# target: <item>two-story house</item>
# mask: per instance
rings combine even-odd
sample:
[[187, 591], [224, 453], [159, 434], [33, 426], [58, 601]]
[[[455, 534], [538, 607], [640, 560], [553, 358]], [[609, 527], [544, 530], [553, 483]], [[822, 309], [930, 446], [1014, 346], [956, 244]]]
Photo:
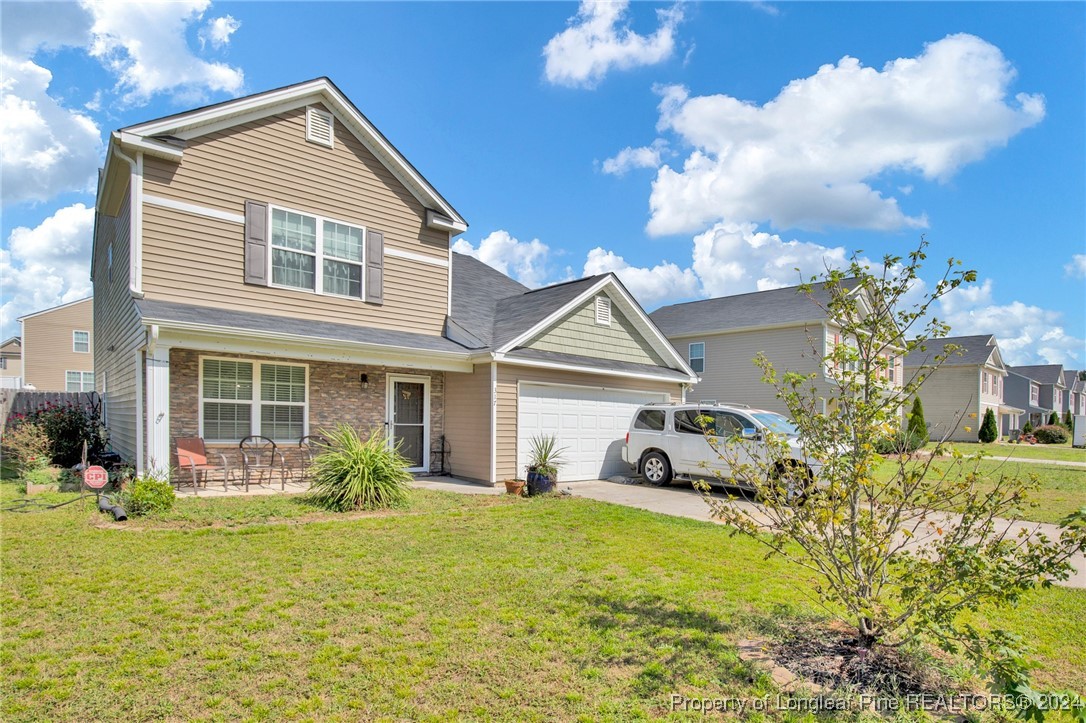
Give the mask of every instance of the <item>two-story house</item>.
[[975, 335], [931, 339], [905, 357], [905, 371], [909, 378], [917, 377], [921, 384], [918, 394], [923, 404], [929, 435], [932, 440], [977, 441], [980, 426], [988, 409], [992, 410], [1000, 430], [1017, 429], [1019, 416], [1026, 410], [1005, 403], [1005, 381], [1008, 374], [994, 335]]
[[94, 341], [94, 298], [86, 298], [22, 316], [19, 320], [22, 324], [22, 383], [24, 387], [42, 391], [90, 392], [95, 390]]
[[1081, 415], [1086, 415], [1086, 382], [1081, 378], [1081, 372], [1077, 370], [1063, 370], [1063, 382], [1065, 387], [1064, 402], [1061, 412], [1061, 419], [1064, 412], [1070, 412], [1072, 416]]
[[[1034, 427], [1047, 424], [1052, 412], [1062, 409], [1064, 391], [1062, 365], [1036, 365], [1032, 366], [1009, 366], [1005, 397], [1008, 403], [1021, 407], [1026, 411], [1020, 420], [1023, 427], [1027, 420]], [[1010, 430], [1004, 429], [1005, 434]]]
[[[817, 375], [816, 389], [823, 393], [823, 413], [832, 403], [834, 375], [843, 372], [832, 367], [829, 357], [835, 345], [851, 342], [842, 338], [841, 330], [825, 311], [831, 295], [824, 283], [814, 284], [809, 295], [796, 286], [671, 305], [656, 310], [650, 316], [677, 349], [686, 354], [689, 365], [702, 378], [688, 394], [689, 399], [739, 403], [784, 413], [788, 412], [772, 387], [762, 381], [762, 372], [752, 361], [763, 352], [779, 373], [786, 371]], [[902, 358], [896, 356], [886, 361], [886, 383], [899, 386], [903, 383]], [[863, 293], [853, 280], [845, 280], [842, 285], [853, 293]]]
[[95, 357], [114, 447], [144, 470], [166, 467], [178, 437], [201, 436], [210, 446], [232, 450], [247, 435], [263, 435], [289, 448], [305, 436], [344, 422], [362, 430], [385, 430], [418, 472], [428, 471], [444, 445], [444, 469], [465, 478], [491, 483], [524, 474], [530, 437], [553, 432], [568, 449], [562, 479], [593, 479], [622, 470], [621, 443], [633, 412], [640, 403], [678, 399], [696, 376], [612, 273], [531, 291], [476, 260], [451, 252], [451, 240], [468, 227], [462, 216], [329, 79], [321, 78], [119, 129], [111, 135], [98, 193], [92, 275], [95, 292]]
[[22, 385], [22, 345], [20, 337], [16, 336], [4, 341], [0, 346], [0, 389], [20, 389]]

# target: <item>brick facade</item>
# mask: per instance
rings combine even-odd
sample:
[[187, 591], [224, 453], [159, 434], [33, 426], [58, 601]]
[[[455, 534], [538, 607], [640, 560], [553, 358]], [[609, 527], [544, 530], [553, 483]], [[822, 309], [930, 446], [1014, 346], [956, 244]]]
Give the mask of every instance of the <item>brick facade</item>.
[[[438, 448], [444, 431], [444, 373], [439, 371], [325, 362], [308, 360], [206, 352], [207, 356], [243, 359], [247, 361], [304, 364], [309, 366], [309, 387], [308, 430], [311, 435], [345, 422], [363, 433], [374, 427], [382, 428], [386, 418], [387, 376], [398, 374], [429, 377], [430, 399], [430, 449]], [[177, 437], [199, 437], [199, 358], [205, 352], [175, 348], [170, 351], [170, 428], [171, 448], [175, 448]], [[237, 445], [215, 445], [214, 450], [226, 454], [232, 464], [240, 464]], [[281, 447], [289, 458], [297, 459], [301, 450], [290, 444]], [[360, 381], [361, 374], [367, 374], [368, 384], [364, 390]], [[439, 462], [433, 460], [430, 466], [435, 467]]]

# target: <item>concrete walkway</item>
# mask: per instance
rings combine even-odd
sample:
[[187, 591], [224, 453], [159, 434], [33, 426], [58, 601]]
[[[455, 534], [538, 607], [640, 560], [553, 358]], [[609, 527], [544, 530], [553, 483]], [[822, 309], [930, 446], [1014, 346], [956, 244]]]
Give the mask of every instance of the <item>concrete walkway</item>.
[[[676, 483], [668, 487], [654, 487], [637, 484], [624, 484], [599, 480], [582, 482], [560, 483], [558, 488], [563, 491], [568, 490], [574, 495], [609, 503], [622, 505], [659, 513], [720, 524], [711, 518], [709, 509], [699, 493], [687, 483]], [[505, 494], [502, 487], [490, 487], [466, 482], [449, 477], [418, 478], [414, 483], [415, 487], [470, 494]], [[1071, 560], [1075, 569], [1069, 579], [1058, 584], [1070, 587], [1086, 589], [1086, 555], [1080, 554]], [[1045, 523], [1005, 521], [1006, 528], [1025, 528], [1030, 534], [1043, 533], [1051, 539], [1058, 537], [1059, 533], [1057, 526]], [[760, 507], [755, 502], [741, 498], [736, 502], [757, 516]]]

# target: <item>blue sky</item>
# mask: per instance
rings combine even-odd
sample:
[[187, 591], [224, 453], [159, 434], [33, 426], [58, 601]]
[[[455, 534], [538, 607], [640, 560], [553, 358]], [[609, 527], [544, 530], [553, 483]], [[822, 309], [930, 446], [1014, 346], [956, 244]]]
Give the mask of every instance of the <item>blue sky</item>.
[[938, 309], [958, 333], [994, 333], [1012, 363], [1086, 363], [1086, 3], [450, 3], [237, 3], [195, 1], [130, 5], [117, 2], [2, 3], [3, 103], [2, 336], [18, 333], [16, 316], [89, 294], [88, 266], [94, 178], [110, 130], [204, 104], [327, 74], [470, 222], [456, 246], [532, 285], [614, 270], [650, 311], [663, 303], [795, 284], [797, 265], [810, 275], [860, 249], [870, 258], [910, 250], [924, 233], [931, 243], [929, 271], [950, 255], [978, 271], [978, 283]]

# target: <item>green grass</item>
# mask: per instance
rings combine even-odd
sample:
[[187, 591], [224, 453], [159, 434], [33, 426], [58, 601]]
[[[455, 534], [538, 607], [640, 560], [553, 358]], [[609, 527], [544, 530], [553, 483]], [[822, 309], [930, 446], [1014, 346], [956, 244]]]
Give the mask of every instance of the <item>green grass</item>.
[[[1069, 514], [1086, 505], [1086, 470], [1071, 467], [1017, 462], [1010, 460], [985, 459], [979, 462], [978, 471], [983, 475], [994, 478], [1001, 474], [1024, 477], [1032, 473], [1038, 477], [1039, 486], [1030, 499], [1031, 506], [1022, 510], [1019, 519], [1038, 522], [1056, 523]], [[876, 473], [876, 479], [887, 480], [894, 471], [896, 463], [889, 460], [882, 463]], [[934, 462], [932, 470], [946, 470], [950, 459], [939, 459]], [[989, 491], [993, 485], [982, 481], [978, 488], [983, 492]]]
[[[805, 574], [781, 560], [764, 560], [762, 547], [719, 526], [580, 499], [517, 499], [415, 491], [406, 511], [333, 516], [286, 496], [179, 501], [169, 516], [120, 526], [81, 503], [49, 512], [3, 513], [2, 648], [0, 684], [3, 720], [194, 720], [365, 719], [624, 720], [665, 717], [703, 719], [702, 713], [673, 714], [667, 708], [671, 692], [694, 697], [754, 697], [773, 693], [772, 683], [737, 658], [736, 640], [765, 634], [784, 618], [816, 616]], [[1043, 666], [1035, 677], [1044, 684], [1086, 689], [1086, 592], [1057, 588], [1030, 593], [1017, 610], [977, 616], [1011, 628], [1036, 645]]]
[[[1012, 444], [1004, 442], [1000, 442], [989, 444], [954, 442], [942, 446], [956, 448], [964, 454], [969, 455], [980, 453], [990, 456], [994, 459], [1005, 459], [1009, 458], [1039, 460], [1049, 460], [1086, 463], [1086, 449], [1073, 448], [1070, 443], [1058, 445], [1046, 445]], [[936, 448], [936, 443], [929, 443], [924, 449], [932, 449]]]

